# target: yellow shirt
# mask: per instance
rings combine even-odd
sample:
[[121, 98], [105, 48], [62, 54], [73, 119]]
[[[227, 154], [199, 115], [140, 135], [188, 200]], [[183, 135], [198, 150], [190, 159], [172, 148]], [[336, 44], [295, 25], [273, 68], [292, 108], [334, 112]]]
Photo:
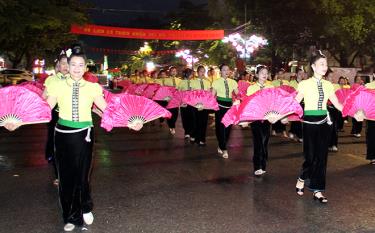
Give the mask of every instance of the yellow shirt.
[[132, 75], [130, 78], [130, 80], [133, 84], [137, 84], [138, 80], [139, 80], [139, 76]]
[[272, 81], [272, 85], [275, 87], [278, 87], [282, 85], [290, 85], [289, 81], [285, 80], [278, 80], [280, 79]]
[[342, 88], [341, 87], [339, 84], [333, 84], [334, 88], [334, 91], [336, 91]]
[[216, 80], [220, 79], [220, 77], [219, 76], [215, 74], [215, 75], [208, 76], [208, 80], [212, 83], [211, 84]]
[[58, 72], [57, 74], [50, 76], [45, 80], [44, 85], [46, 87], [50, 85], [55, 82], [58, 82], [65, 79], [65, 78], [69, 77], [69, 74], [65, 75], [61, 74], [63, 73]]
[[258, 82], [255, 82], [257, 83], [248, 87], [246, 95], [249, 96], [253, 94], [262, 89], [267, 88], [271, 88], [274, 86], [272, 85], [267, 82], [264, 83], [264, 85], [262, 85]]
[[173, 77], [170, 77], [162, 79], [162, 84], [160, 85], [167, 86], [172, 86], [177, 88], [179, 84], [181, 81], [181, 79], [176, 77], [172, 78]]
[[206, 79], [203, 79], [197, 78], [191, 81], [191, 85], [193, 90], [210, 90], [211, 88], [211, 82]]
[[177, 89], [183, 91], [192, 90], [191, 84], [192, 82], [192, 80], [181, 80], [178, 85]]
[[149, 77], [145, 76], [146, 77], [139, 77], [137, 80], [137, 84], [148, 84], [153, 83], [153, 79]]
[[298, 88], [298, 82], [296, 80], [293, 80], [289, 81], [289, 86], [290, 86], [296, 89]]
[[329, 98], [335, 93], [333, 84], [327, 80], [321, 79], [320, 82], [317, 78], [313, 77], [306, 80], [301, 81], [298, 86], [298, 92], [304, 95], [305, 110], [305, 115], [325, 115], [327, 108], [327, 102]]
[[102, 95], [102, 90], [101, 86], [97, 83], [92, 83], [82, 79], [76, 82], [70, 77], [65, 80], [60, 80], [62, 81], [52, 83], [51, 85], [47, 86], [47, 91], [49, 95], [57, 98], [57, 103], [59, 107], [59, 124], [60, 124], [75, 128], [82, 128], [87, 126], [92, 125], [92, 121], [91, 108], [93, 104], [95, 98]]
[[163, 79], [162, 78], [158, 78], [154, 80], [154, 83], [161, 85], [163, 85]]
[[225, 83], [225, 79], [223, 78], [222, 78], [215, 80], [212, 84], [212, 88], [216, 91], [217, 95], [218, 98], [231, 99], [233, 91], [238, 89], [238, 85], [236, 81], [232, 79], [228, 78], [226, 79], [228, 84], [228, 90], [226, 90]]
[[365, 87], [369, 89], [375, 89], [375, 81], [373, 81], [371, 82], [366, 84]]

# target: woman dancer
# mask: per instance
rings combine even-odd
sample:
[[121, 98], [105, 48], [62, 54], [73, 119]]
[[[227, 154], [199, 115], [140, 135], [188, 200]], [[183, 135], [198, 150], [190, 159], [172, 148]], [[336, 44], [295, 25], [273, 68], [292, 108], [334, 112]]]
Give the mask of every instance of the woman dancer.
[[[195, 116], [195, 123], [193, 137], [200, 147], [201, 146], [205, 146], [206, 144], [206, 132], [208, 120], [208, 110], [202, 109], [194, 108]], [[205, 90], [207, 91], [211, 90], [211, 84], [205, 77], [205, 68], [202, 66], [198, 66], [197, 71], [197, 78], [191, 81], [191, 86], [193, 90]]]
[[[59, 182], [59, 198], [63, 213], [64, 227], [64, 231], [73, 231], [76, 226], [80, 226], [84, 223], [88, 225], [93, 223], [94, 217], [92, 213], [93, 203], [91, 197], [89, 184], [92, 160], [93, 140], [93, 126], [91, 112], [91, 108], [94, 103], [102, 112], [106, 107], [106, 103], [102, 95], [102, 89], [99, 84], [87, 82], [83, 78], [86, 66], [86, 57], [81, 51], [81, 47], [74, 47], [71, 56], [68, 61], [70, 75], [66, 79], [47, 86], [47, 101], [51, 108], [55, 107], [57, 103], [59, 107], [59, 118], [55, 130], [56, 163], [58, 172]], [[5, 126], [8, 130], [15, 130], [19, 125], [9, 124]]]
[[[363, 127], [363, 123], [358, 121], [354, 118], [352, 118], [352, 126], [351, 133], [354, 137], [359, 138], [361, 137], [362, 127]], [[364, 83], [360, 76], [358, 75], [357, 75], [354, 80], [354, 85], [364, 85]]]
[[[193, 143], [195, 139], [192, 137], [194, 129], [195, 116], [194, 114], [195, 112], [193, 107], [189, 105], [183, 104], [180, 109], [181, 111], [181, 118], [184, 130], [184, 139], [189, 140]], [[183, 71], [182, 78], [184, 79], [180, 82], [178, 86], [178, 90], [183, 91], [188, 91], [192, 90], [191, 80], [193, 79], [193, 70], [188, 68]]]
[[[375, 165], [375, 121], [373, 120], [368, 120], [367, 118], [366, 137], [367, 155], [366, 159], [369, 160], [370, 160], [370, 164]], [[373, 80], [373, 81], [367, 84], [366, 83], [366, 88], [371, 89], [375, 89], [375, 80]]]
[[334, 88], [331, 82], [324, 80], [323, 77], [326, 73], [328, 69], [326, 56], [319, 51], [319, 53], [311, 58], [310, 64], [313, 70], [313, 77], [300, 82], [298, 88], [298, 93], [295, 99], [300, 102], [304, 99], [304, 112], [303, 135], [303, 147], [305, 160], [302, 167], [302, 171], [297, 181], [296, 188], [297, 195], [303, 195], [304, 191], [304, 184], [305, 180], [310, 180], [308, 187], [313, 193], [314, 200], [319, 200], [320, 203], [327, 203], [327, 198], [323, 195], [326, 185], [326, 173], [329, 137], [330, 127], [331, 121], [327, 112], [327, 103], [328, 98], [339, 111], [342, 111], [342, 106], [339, 102], [334, 92]]
[[238, 94], [238, 85], [236, 81], [232, 79], [228, 78], [230, 70], [229, 66], [223, 63], [220, 67], [220, 72], [221, 78], [215, 80], [212, 84], [212, 91], [213, 95], [216, 95], [219, 106], [219, 110], [215, 112], [215, 129], [216, 135], [218, 142], [218, 153], [225, 159], [229, 157], [226, 145], [230, 136], [231, 126], [225, 128], [224, 124], [221, 123], [222, 118], [232, 105], [232, 93]]
[[[268, 157], [268, 143], [270, 135], [270, 123], [267, 121], [255, 121], [250, 124], [253, 136], [253, 145], [254, 151], [253, 156], [254, 176], [260, 176], [266, 173], [266, 164]], [[247, 90], [247, 95], [249, 96], [265, 88], [272, 88], [273, 86], [266, 82], [268, 77], [269, 70], [266, 66], [261, 65], [257, 67], [256, 73], [258, 80], [255, 85], [249, 86]]]

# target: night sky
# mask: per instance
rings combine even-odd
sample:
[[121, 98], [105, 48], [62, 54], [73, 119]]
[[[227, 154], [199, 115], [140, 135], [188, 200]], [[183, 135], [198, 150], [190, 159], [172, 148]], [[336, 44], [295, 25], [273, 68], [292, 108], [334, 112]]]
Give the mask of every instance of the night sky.
[[[158, 29], [164, 27], [169, 23], [168, 14], [178, 9], [179, 5], [182, 0], [90, 0], [92, 1], [84, 0], [81, 1], [90, 5], [89, 15], [90, 23], [99, 25], [123, 27], [138, 28], [151, 28]], [[140, 46], [144, 43], [140, 40], [134, 40], [114, 38], [97, 37], [87, 36], [80, 36], [79, 38], [86, 48], [95, 47], [100, 48], [123, 49], [129, 49]], [[93, 53], [86, 49], [88, 56], [99, 62], [102, 60], [102, 54]], [[207, 3], [207, 0], [189, 0], [195, 4], [203, 4]], [[116, 57], [112, 57], [112, 59], [117, 59]]]

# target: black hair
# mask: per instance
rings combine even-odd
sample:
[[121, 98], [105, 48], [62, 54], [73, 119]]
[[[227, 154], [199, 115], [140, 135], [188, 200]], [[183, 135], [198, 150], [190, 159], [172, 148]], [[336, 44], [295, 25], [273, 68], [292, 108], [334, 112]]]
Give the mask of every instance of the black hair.
[[338, 82], [339, 84], [341, 80], [344, 80], [345, 82], [345, 84], [347, 79], [345, 77], [341, 76], [340, 76], [338, 80]]
[[185, 68], [187, 69], [184, 69], [182, 73], [182, 77], [185, 79], [187, 79], [193, 74], [193, 70], [189, 68]]
[[310, 65], [312, 65], [318, 60], [322, 58], [328, 58], [320, 51], [322, 50], [318, 50], [314, 53], [313, 53], [310, 59]]
[[219, 68], [221, 72], [224, 66], [230, 67], [226, 64], [224, 63], [219, 66]]
[[258, 73], [263, 69], [267, 69], [268, 71], [268, 67], [264, 65], [260, 65], [256, 67], [256, 74], [260, 74]]
[[86, 63], [87, 58], [86, 57], [86, 56], [83, 51], [82, 47], [80, 45], [76, 44], [77, 45], [73, 45], [71, 49], [72, 52], [69, 58], [68, 57], [68, 62], [70, 62], [70, 60], [74, 57], [79, 57], [83, 58], [85, 63]]
[[173, 66], [170, 66], [169, 69], [170, 72], [172, 69], [176, 69], [177, 71], [177, 67]]
[[167, 73], [167, 71], [163, 69], [161, 69], [160, 71], [159, 69], [158, 76], [162, 73], [165, 72], [163, 73]]
[[205, 67], [201, 65], [200, 64], [197, 68], [197, 72], [199, 72], [200, 69], [205, 69]]

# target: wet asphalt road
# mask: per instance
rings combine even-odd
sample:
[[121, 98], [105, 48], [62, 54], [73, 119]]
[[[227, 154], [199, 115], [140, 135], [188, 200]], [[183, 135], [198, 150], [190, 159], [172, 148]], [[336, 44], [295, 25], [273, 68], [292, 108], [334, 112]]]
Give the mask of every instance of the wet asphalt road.
[[[348, 124], [344, 133], [340, 133], [338, 153], [330, 153], [328, 164], [327, 189], [328, 205], [323, 205], [313, 201], [311, 193], [305, 191], [305, 196], [299, 198], [295, 193], [294, 185], [302, 163], [302, 144], [280, 137], [271, 137], [269, 149], [269, 160], [267, 174], [261, 178], [255, 178], [252, 174], [252, 143], [250, 129], [234, 128], [229, 143], [229, 159], [225, 160], [217, 156], [216, 149], [217, 144], [213, 129], [209, 127], [207, 147], [199, 147], [184, 141], [180, 122], [177, 128], [177, 133], [173, 138], [165, 125], [161, 128], [157, 122], [154, 126], [147, 124], [141, 132], [136, 132], [125, 129], [115, 129], [109, 133], [96, 126], [95, 161], [92, 179], [92, 192], [94, 200], [95, 223], [85, 229], [77, 229], [73, 232], [114, 233], [121, 232], [148, 232], [152, 233], [177, 232], [237, 232], [275, 232], [282, 233], [307, 232], [362, 232], [371, 233], [375, 231], [375, 166], [370, 166], [365, 159], [364, 135], [358, 139], [352, 137], [348, 134], [350, 130]], [[57, 189], [52, 185], [53, 175], [52, 168], [44, 159], [44, 146], [46, 134], [46, 125], [29, 125], [11, 133], [0, 128], [0, 233], [38, 232], [62, 232], [63, 225], [58, 202]]]

